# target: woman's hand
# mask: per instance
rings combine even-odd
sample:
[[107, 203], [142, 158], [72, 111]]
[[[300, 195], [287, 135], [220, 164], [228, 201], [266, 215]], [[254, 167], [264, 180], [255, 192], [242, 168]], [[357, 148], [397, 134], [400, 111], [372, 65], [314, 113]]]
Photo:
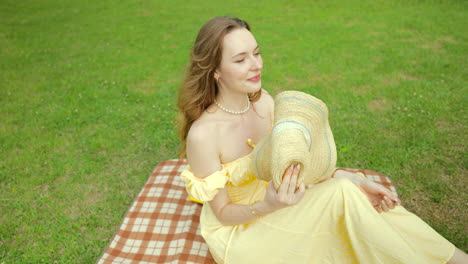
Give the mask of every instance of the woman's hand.
[[302, 182], [297, 189], [296, 187], [298, 175], [300, 171], [300, 165], [291, 165], [285, 172], [283, 176], [283, 180], [281, 184], [278, 189], [275, 189], [274, 185], [271, 180], [268, 185], [267, 190], [264, 201], [268, 211], [272, 212], [285, 207], [291, 206], [297, 204], [301, 200], [305, 193], [305, 186]]
[[378, 212], [386, 212], [392, 209], [396, 206], [400, 204], [398, 197], [392, 192], [383, 186], [379, 184], [367, 179], [364, 175], [360, 176], [359, 174], [350, 172], [345, 170], [338, 169], [334, 174], [334, 178], [346, 178], [350, 180], [360, 188], [362, 192], [366, 195], [373, 206]]
[[379, 184], [369, 180], [365, 179], [358, 184], [358, 186], [366, 195], [373, 206], [379, 213], [388, 211], [395, 208], [400, 202], [396, 195], [392, 192], [383, 186]]

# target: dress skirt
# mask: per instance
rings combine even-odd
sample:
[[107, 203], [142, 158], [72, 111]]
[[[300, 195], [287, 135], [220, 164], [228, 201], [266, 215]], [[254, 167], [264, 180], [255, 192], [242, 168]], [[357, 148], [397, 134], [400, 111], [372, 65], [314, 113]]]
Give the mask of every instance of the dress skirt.
[[[418, 217], [400, 206], [388, 212], [378, 213], [360, 189], [347, 179], [336, 179], [332, 178], [307, 190], [302, 200], [297, 204], [262, 217], [249, 224], [233, 226], [224, 226], [219, 223], [210, 208], [209, 203], [205, 203], [201, 214], [202, 235], [210, 246], [210, 251], [217, 263], [241, 264], [246, 263], [287, 263], [298, 264], [302, 263], [317, 264], [331, 263], [335, 264], [356, 263], [384, 264], [395, 263], [425, 264], [434, 263], [446, 263], [454, 253], [455, 247]], [[266, 185], [259, 184], [255, 195], [258, 201], [264, 196]]]

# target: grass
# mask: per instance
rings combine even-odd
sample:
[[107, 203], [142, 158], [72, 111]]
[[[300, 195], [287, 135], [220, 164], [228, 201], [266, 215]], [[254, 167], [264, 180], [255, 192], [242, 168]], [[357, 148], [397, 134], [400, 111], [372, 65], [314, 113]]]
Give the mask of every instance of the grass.
[[18, 1], [4, 0], [0, 9], [0, 134], [0, 263], [92, 263], [98, 258], [116, 230], [123, 216], [156, 164], [164, 160], [176, 157], [179, 144], [172, 122], [177, 112], [175, 104], [177, 91], [183, 77], [190, 49], [200, 25], [216, 15], [234, 15], [248, 20], [261, 47], [265, 64], [263, 85], [271, 94], [290, 89], [306, 91], [320, 98], [328, 104], [341, 166], [368, 168], [389, 174], [396, 184], [405, 205], [460, 248], [468, 250], [466, 153], [467, 51], [467, 3], [463, 1], [300, 1], [237, 1], [220, 5], [213, 1], [153, 1], [131, 0], [117, 3], [113, 1]]

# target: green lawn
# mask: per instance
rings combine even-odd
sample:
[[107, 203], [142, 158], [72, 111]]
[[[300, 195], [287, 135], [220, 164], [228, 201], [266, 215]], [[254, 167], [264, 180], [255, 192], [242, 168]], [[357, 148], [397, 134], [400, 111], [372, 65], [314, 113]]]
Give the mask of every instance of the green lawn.
[[236, 1], [219, 3], [215, 1], [63, 1], [3, 0], [0, 9], [0, 263], [93, 263], [110, 241], [123, 216], [154, 167], [161, 161], [177, 157], [179, 144], [174, 127], [176, 95], [188, 61], [189, 51], [200, 26], [215, 15], [238, 16], [249, 21], [262, 50], [264, 61], [263, 85], [271, 93], [292, 89], [309, 92], [327, 103], [339, 153], [338, 165], [371, 169], [389, 174], [396, 184], [405, 206], [420, 216], [461, 249], [468, 250], [468, 176], [465, 171], [468, 160], [466, 147], [468, 54], [468, 1], [324, 0], [320, 1]]

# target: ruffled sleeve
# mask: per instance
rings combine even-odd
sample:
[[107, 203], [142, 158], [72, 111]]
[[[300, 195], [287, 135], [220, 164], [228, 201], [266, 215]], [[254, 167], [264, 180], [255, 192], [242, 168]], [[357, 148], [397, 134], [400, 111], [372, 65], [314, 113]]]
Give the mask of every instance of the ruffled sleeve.
[[181, 174], [181, 178], [184, 180], [187, 192], [191, 196], [190, 198], [198, 202], [206, 202], [212, 200], [219, 190], [224, 187], [229, 180], [229, 173], [224, 169], [217, 171], [210, 175], [204, 178], [199, 178], [194, 175], [188, 165]]

